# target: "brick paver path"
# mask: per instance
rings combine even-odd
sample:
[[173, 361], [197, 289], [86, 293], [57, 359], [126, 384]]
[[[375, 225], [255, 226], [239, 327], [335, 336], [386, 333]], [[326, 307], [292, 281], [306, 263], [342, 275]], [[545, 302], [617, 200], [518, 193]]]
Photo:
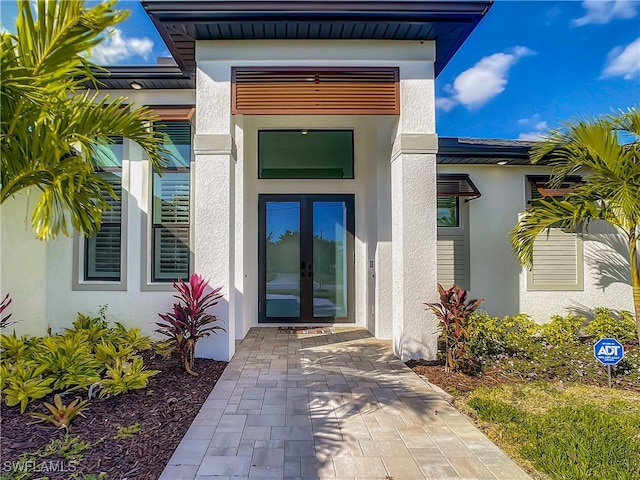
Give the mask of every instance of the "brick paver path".
[[282, 479], [401, 480], [438, 479], [518, 480], [531, 478], [433, 389], [393, 355], [390, 342], [376, 339], [366, 330], [358, 328], [331, 328], [324, 334], [297, 334], [281, 332], [276, 328], [252, 328], [242, 343], [164, 470], [160, 480]]

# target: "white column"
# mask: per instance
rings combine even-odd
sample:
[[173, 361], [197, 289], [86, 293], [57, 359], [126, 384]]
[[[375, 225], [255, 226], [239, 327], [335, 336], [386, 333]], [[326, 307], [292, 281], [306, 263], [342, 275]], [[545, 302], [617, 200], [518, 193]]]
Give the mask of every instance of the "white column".
[[212, 289], [222, 285], [223, 297], [212, 312], [218, 316], [227, 332], [220, 332], [198, 342], [196, 356], [229, 361], [235, 351], [235, 250], [234, 246], [235, 224], [235, 152], [231, 131], [229, 83], [230, 70], [207, 64], [199, 67], [197, 74], [196, 101], [196, 133], [194, 137], [193, 200], [194, 266], [193, 271], [207, 279]]
[[437, 322], [434, 316], [425, 310], [424, 303], [435, 300], [437, 276], [437, 215], [436, 202], [437, 194], [436, 163], [437, 137], [433, 134], [401, 134], [395, 139], [391, 162], [392, 255], [393, 275], [392, 297], [393, 321], [393, 339], [395, 353], [403, 360], [414, 358], [434, 359], [437, 351]]

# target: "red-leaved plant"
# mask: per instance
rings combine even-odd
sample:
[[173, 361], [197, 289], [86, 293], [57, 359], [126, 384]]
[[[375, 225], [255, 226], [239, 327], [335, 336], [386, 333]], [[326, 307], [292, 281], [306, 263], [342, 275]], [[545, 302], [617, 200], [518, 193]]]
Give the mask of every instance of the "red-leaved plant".
[[194, 359], [195, 347], [198, 340], [208, 336], [218, 330], [226, 331], [222, 326], [214, 324], [220, 320], [214, 315], [207, 313], [206, 310], [215, 305], [222, 296], [220, 287], [207, 292], [208, 282], [198, 275], [192, 274], [188, 283], [182, 280], [175, 281], [173, 285], [179, 294], [173, 296], [180, 301], [173, 305], [172, 311], [165, 314], [158, 314], [163, 321], [155, 323], [160, 327], [156, 332], [169, 337], [180, 357], [183, 366], [190, 375], [198, 375], [194, 370]]
[[8, 293], [0, 303], [0, 329], [5, 328], [17, 322], [9, 321], [9, 320], [12, 315], [10, 312], [8, 315], [3, 315], [12, 301]]
[[445, 367], [448, 372], [460, 370], [472, 370], [466, 355], [466, 345], [470, 337], [469, 316], [483, 303], [485, 299], [475, 299], [467, 301], [467, 291], [455, 285], [445, 290], [443, 286], [438, 283], [438, 290], [440, 297], [440, 303], [426, 303], [425, 305], [430, 308], [439, 320], [441, 329], [441, 336], [445, 343], [446, 362]]

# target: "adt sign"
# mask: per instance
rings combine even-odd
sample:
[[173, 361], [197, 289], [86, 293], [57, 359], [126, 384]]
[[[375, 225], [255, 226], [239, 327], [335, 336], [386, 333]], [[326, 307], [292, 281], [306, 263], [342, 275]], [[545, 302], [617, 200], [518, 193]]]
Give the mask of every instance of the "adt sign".
[[616, 365], [624, 356], [624, 347], [620, 342], [612, 338], [603, 338], [594, 345], [594, 355], [603, 365]]

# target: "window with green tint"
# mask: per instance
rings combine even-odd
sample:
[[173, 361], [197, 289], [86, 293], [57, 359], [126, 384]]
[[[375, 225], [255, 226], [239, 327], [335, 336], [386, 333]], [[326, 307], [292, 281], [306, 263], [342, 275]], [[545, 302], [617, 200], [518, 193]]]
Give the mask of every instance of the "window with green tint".
[[118, 169], [122, 167], [123, 149], [123, 137], [110, 137], [111, 143], [99, 143], [95, 149], [95, 160], [97, 168], [101, 170]]
[[459, 203], [458, 205], [459, 199], [457, 196], [439, 196], [437, 199], [437, 227], [459, 227]]
[[169, 142], [162, 145], [171, 153], [167, 158], [169, 163], [168, 168], [188, 168], [190, 163], [191, 155], [191, 124], [187, 121], [163, 121], [153, 126], [155, 131], [164, 133], [168, 136]]
[[354, 144], [353, 131], [347, 130], [264, 130], [258, 132], [258, 148], [259, 178], [264, 179], [350, 179], [354, 178]]

